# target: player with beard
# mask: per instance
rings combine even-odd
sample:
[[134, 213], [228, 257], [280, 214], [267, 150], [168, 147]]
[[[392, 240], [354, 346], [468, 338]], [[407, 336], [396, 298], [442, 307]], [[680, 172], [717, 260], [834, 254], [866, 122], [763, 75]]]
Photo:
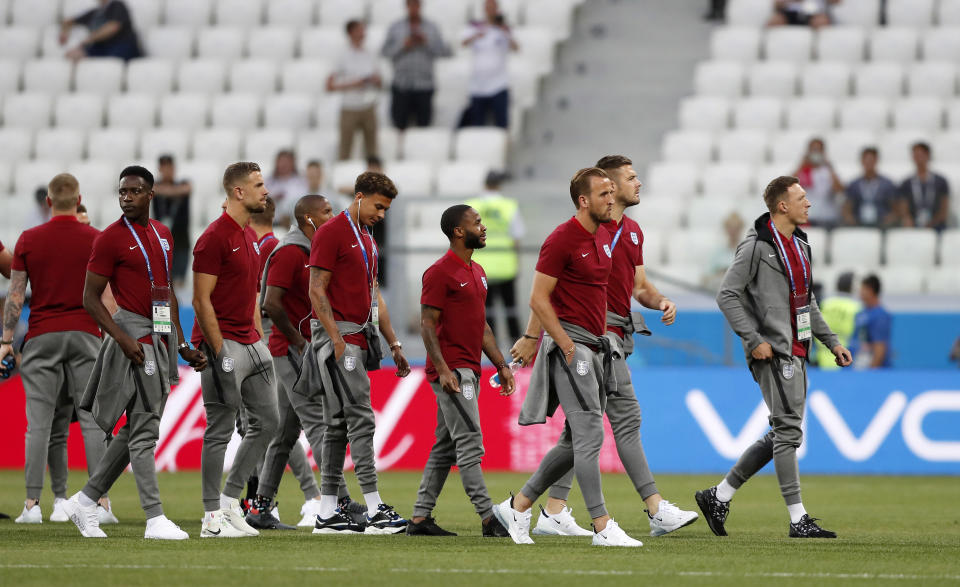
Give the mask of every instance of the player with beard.
[[436, 396], [438, 406], [436, 439], [426, 464], [412, 518], [407, 527], [407, 535], [451, 536], [456, 534], [438, 527], [431, 514], [452, 466], [458, 466], [464, 488], [481, 520], [483, 536], [506, 536], [507, 532], [492, 513], [492, 505], [481, 470], [481, 460], [484, 454], [478, 403], [481, 349], [494, 364], [503, 383], [501, 395], [510, 396], [515, 388], [513, 375], [496, 344], [496, 339], [485, 318], [486, 278], [483, 268], [471, 260], [474, 250], [485, 247], [486, 230], [477, 211], [463, 204], [450, 207], [441, 215], [440, 226], [450, 243], [449, 251], [423, 274], [421, 333], [427, 353], [426, 375]]
[[603, 412], [608, 394], [616, 391], [611, 343], [606, 336], [607, 285], [612, 266], [611, 235], [602, 225], [610, 221], [614, 203], [614, 186], [605, 170], [593, 167], [579, 170], [570, 181], [570, 195], [577, 211], [575, 216], [554, 230], [542, 244], [534, 278], [530, 306], [546, 332], [519, 418], [519, 425], [541, 424], [562, 405], [566, 420], [563, 433], [556, 446], [546, 454], [538, 469], [516, 496], [494, 506], [495, 514], [517, 544], [532, 544], [529, 534], [532, 507], [536, 500], [573, 467], [594, 526], [593, 544], [603, 546], [642, 546], [641, 542], [629, 537], [607, 513], [601, 486], [599, 455], [603, 440]]
[[[248, 225], [250, 215], [265, 210], [267, 192], [259, 165], [249, 162], [238, 162], [227, 167], [223, 177], [223, 186], [227, 196], [225, 213], [212, 223], [198, 239], [194, 249], [194, 307], [196, 316], [192, 341], [211, 358], [211, 366], [201, 374], [202, 393], [207, 420], [203, 438], [201, 466], [204, 513], [201, 537], [240, 537], [258, 535], [258, 531], [246, 523], [238, 501], [246, 481], [257, 465], [279, 426], [275, 374], [270, 353], [264, 342], [257, 299], [260, 263], [257, 235]], [[235, 455], [232, 467], [221, 492], [224, 456], [242, 403], [247, 415], [248, 427]]]

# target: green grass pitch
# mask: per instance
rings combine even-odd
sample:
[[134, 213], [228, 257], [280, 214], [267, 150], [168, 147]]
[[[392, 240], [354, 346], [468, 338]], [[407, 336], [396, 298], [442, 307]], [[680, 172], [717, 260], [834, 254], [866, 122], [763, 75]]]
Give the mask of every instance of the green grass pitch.
[[[639, 585], [795, 585], [832, 584], [849, 585], [960, 585], [960, 479], [953, 477], [802, 476], [805, 502], [810, 512], [839, 534], [838, 540], [788, 540], [787, 516], [773, 476], [760, 476], [741, 489], [732, 505], [727, 538], [713, 537], [703, 520], [665, 537], [651, 538], [642, 504], [625, 475], [604, 475], [604, 488], [609, 511], [631, 535], [644, 541], [641, 549], [604, 549], [592, 547], [588, 539], [535, 537], [537, 545], [522, 548], [505, 539], [485, 539], [456, 474], [451, 474], [434, 515], [441, 525], [460, 534], [454, 538], [416, 538], [403, 535], [334, 537], [312, 535], [307, 528], [292, 532], [266, 532], [258, 538], [224, 540], [199, 538], [201, 510], [198, 473], [161, 474], [160, 483], [166, 514], [190, 534], [192, 539], [174, 544], [143, 540], [144, 523], [132, 475], [125, 473], [111, 494], [120, 526], [106, 526], [107, 540], [83, 540], [72, 524], [15, 525], [11, 520], [0, 521], [0, 585], [124, 586], [131, 585], [384, 585]], [[661, 475], [657, 483], [664, 496], [686, 509], [696, 509], [693, 492], [716, 482], [720, 476]], [[403, 514], [409, 515], [419, 482], [418, 473], [389, 472], [381, 474], [381, 494]], [[22, 508], [23, 478], [19, 470], [0, 472], [2, 510], [16, 517]], [[279, 494], [281, 518], [295, 524], [302, 498], [292, 477], [286, 477]], [[491, 496], [498, 501], [521, 486], [526, 474], [487, 474]], [[582, 525], [589, 523], [576, 488], [570, 502]], [[50, 514], [52, 499], [46, 491], [42, 503], [45, 518]], [[79, 489], [83, 475], [72, 473], [70, 491]], [[359, 492], [350, 478], [353, 495]]]

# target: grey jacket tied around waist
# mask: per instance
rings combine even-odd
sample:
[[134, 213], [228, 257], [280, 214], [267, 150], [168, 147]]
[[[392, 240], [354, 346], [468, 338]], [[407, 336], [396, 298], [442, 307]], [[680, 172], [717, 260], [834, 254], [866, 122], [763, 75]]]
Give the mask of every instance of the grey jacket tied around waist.
[[[777, 356], [792, 357], [793, 337], [792, 325], [795, 318], [790, 306], [791, 291], [789, 279], [769, 227], [770, 214], [766, 213], [757, 219], [737, 249], [734, 261], [725, 275], [716, 299], [719, 307], [731, 327], [741, 339], [748, 364], [753, 361], [751, 351], [763, 342], [768, 342]], [[831, 330], [823, 318], [814, 295], [809, 291], [808, 303], [810, 307], [812, 333], [830, 350], [839, 343], [839, 339]], [[803, 255], [809, 264], [811, 257], [806, 234], [797, 228], [796, 234]], [[805, 342], [809, 356], [810, 340]], [[809, 276], [812, 283], [812, 262]]]
[[[547, 417], [552, 417], [559, 405], [559, 399], [555, 389], [557, 372], [551, 368], [556, 357], [567, 367], [563, 351], [549, 335], [545, 334], [538, 354], [540, 358], [535, 363], [517, 423], [524, 426], [544, 423]], [[601, 385], [605, 393], [601, 394], [601, 405], [605, 405], [605, 396], [617, 391], [617, 383], [613, 368], [613, 351], [610, 339], [606, 336], [596, 336], [580, 326], [561, 321], [561, 326], [574, 343], [600, 348], [594, 355], [594, 373], [601, 373]]]
[[[89, 380], [84, 391], [80, 407], [91, 412], [98, 425], [109, 435], [135, 395], [144, 391], [141, 373], [125, 355], [116, 340], [109, 336], [105, 336]], [[157, 358], [157, 370], [165, 391], [179, 381], [176, 354], [168, 350], [177, 348], [177, 341], [174, 329], [167, 335], [154, 334], [152, 319], [120, 308], [112, 317], [118, 326], [136, 341], [150, 334]], [[144, 401], [144, 407], [159, 416], [161, 407]], [[165, 337], [167, 345], [161, 343]], [[141, 399], [146, 400], [145, 394]]]
[[634, 342], [633, 335], [635, 332], [645, 336], [651, 336], [652, 334], [645, 324], [645, 320], [640, 312], [633, 312], [628, 316], [621, 316], [608, 310], [606, 314], [606, 322], [607, 326], [620, 327], [623, 331], [624, 335], [622, 339], [610, 331], [606, 335], [611, 341], [612, 347], [615, 353], [619, 353], [621, 359], [625, 359], [632, 354], [634, 347]]
[[[301, 359], [300, 375], [292, 390], [308, 398], [318, 392], [325, 392], [325, 401], [333, 401], [332, 408], [338, 415], [342, 410], [342, 401], [336, 396], [332, 378], [340, 374], [330, 372], [336, 365], [334, 354], [334, 346], [330, 337], [319, 320], [313, 319], [311, 323], [311, 340], [304, 352], [304, 356], [313, 360]], [[364, 367], [368, 372], [379, 369], [384, 355], [377, 328], [369, 322], [362, 326], [353, 322], [337, 321], [336, 325], [341, 335], [352, 333], [361, 333], [365, 337], [368, 348]]]
[[298, 246], [306, 250], [308, 256], [311, 248], [311, 240], [297, 227], [293, 227], [279, 240], [277, 245], [270, 253], [265, 262], [261, 276], [259, 297], [258, 302], [262, 309], [266, 292], [268, 271], [274, 257], [280, 249], [286, 246]]

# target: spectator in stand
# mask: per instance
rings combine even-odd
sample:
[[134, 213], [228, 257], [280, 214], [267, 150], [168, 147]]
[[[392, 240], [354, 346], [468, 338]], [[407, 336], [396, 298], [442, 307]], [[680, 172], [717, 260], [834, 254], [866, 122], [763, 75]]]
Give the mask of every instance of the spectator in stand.
[[383, 56], [392, 60], [394, 65], [394, 72], [392, 88], [391, 116], [396, 129], [406, 130], [412, 116], [418, 126], [429, 126], [432, 121], [432, 103], [435, 86], [434, 75], [434, 60], [439, 57], [447, 57], [451, 55], [450, 49], [444, 42], [438, 27], [421, 16], [421, 0], [406, 0], [408, 15], [390, 26], [381, 52]]
[[855, 364], [856, 368], [872, 369], [892, 367], [890, 354], [891, 330], [892, 316], [880, 303], [881, 283], [877, 275], [869, 275], [861, 281], [860, 298], [865, 307], [855, 317], [855, 331], [853, 343], [857, 345], [857, 351], [855, 355], [858, 359]]
[[723, 278], [735, 258], [737, 248], [744, 235], [745, 223], [738, 213], [732, 212], [724, 219], [722, 227], [726, 236], [726, 243], [716, 248], [711, 255], [707, 272], [703, 279], [704, 285], [714, 291], [718, 291]]
[[158, 158], [158, 166], [159, 176], [154, 185], [153, 211], [155, 219], [170, 229], [175, 243], [183, 243], [184, 246], [174, 247], [172, 263], [172, 275], [174, 286], [178, 288], [183, 286], [191, 254], [190, 249], [187, 245], [189, 241], [191, 183], [184, 179], [177, 179], [174, 157], [165, 153]]
[[77, 207], [76, 217], [78, 221], [82, 224], [87, 226], [91, 225], [91, 221], [86, 206], [82, 204], [78, 204]]
[[898, 224], [898, 216], [895, 207], [897, 188], [891, 180], [877, 173], [878, 152], [875, 147], [867, 147], [861, 152], [862, 175], [850, 183], [846, 189], [846, 198], [843, 208], [843, 217], [845, 225], [885, 228]]
[[836, 4], [842, 0], [774, 0], [774, 12], [768, 22], [768, 26], [777, 26], [792, 25], [809, 26], [815, 30], [833, 24], [829, 12], [829, 5]]
[[273, 174], [266, 179], [265, 183], [269, 194], [276, 204], [277, 217], [276, 224], [285, 227], [289, 226], [292, 213], [292, 207], [299, 198], [308, 193], [308, 187], [306, 179], [298, 173], [296, 166], [296, 156], [292, 150], [284, 149], [277, 153]]
[[346, 25], [346, 33], [350, 43], [327, 80], [327, 92], [342, 92], [338, 159], [343, 160], [350, 159], [354, 137], [357, 131], [362, 132], [364, 147], [364, 155], [369, 156], [377, 154], [377, 121], [376, 110], [377, 98], [382, 82], [376, 57], [364, 48], [366, 25], [358, 20], [350, 20]]
[[807, 192], [807, 197], [811, 203], [809, 214], [809, 223], [814, 226], [832, 227], [838, 224], [840, 220], [840, 208], [837, 201], [838, 195], [843, 193], [844, 187], [826, 156], [824, 141], [818, 137], [810, 140], [807, 151], [795, 175]]
[[[838, 277], [836, 287], [838, 294], [825, 299], [819, 303], [822, 316], [828, 325], [838, 337], [842, 346], [848, 346], [856, 328], [856, 317], [863, 308], [859, 300], [853, 297], [854, 274], [850, 272], [844, 272]], [[820, 342], [815, 339], [815, 356], [817, 365], [822, 369], [828, 370], [839, 369], [835, 362], [833, 353]]]
[[318, 160], [310, 160], [307, 164], [305, 174], [307, 182], [307, 188], [306, 193], [319, 195], [322, 189], [324, 176], [322, 163]]
[[79, 46], [71, 49], [65, 55], [75, 62], [85, 57], [116, 57], [128, 60], [143, 56], [137, 34], [134, 28], [129, 10], [122, 0], [100, 0], [99, 5], [77, 16], [63, 20], [60, 27], [59, 41], [61, 45], [66, 45], [72, 27], [76, 25], [85, 26], [90, 32], [89, 36], [82, 41]]
[[949, 209], [949, 184], [944, 177], [931, 171], [929, 167], [931, 156], [930, 146], [924, 142], [918, 142], [912, 146], [912, 156], [917, 172], [901, 184], [899, 192], [898, 209], [903, 225], [909, 227], [924, 227], [941, 230], [946, 227]]
[[510, 51], [516, 51], [518, 47], [506, 22], [496, 0], [487, 0], [484, 4], [485, 20], [472, 23], [465, 33], [462, 43], [464, 47], [470, 47], [473, 55], [471, 76], [469, 82], [470, 103], [465, 113], [462, 126], [486, 126], [490, 117], [495, 126], [507, 129], [508, 123], [509, 99], [509, 80], [507, 66], [507, 57]]
[[704, 16], [704, 20], [721, 22], [725, 20], [725, 17], [727, 0], [709, 0], [708, 5], [708, 10]]
[[[346, 185], [337, 186], [337, 192], [347, 198], [342, 202], [344, 210], [355, 197], [353, 183]], [[366, 171], [378, 173], [383, 173], [383, 169], [382, 160], [376, 156], [370, 156], [366, 158]], [[382, 222], [377, 224], [383, 224]]]

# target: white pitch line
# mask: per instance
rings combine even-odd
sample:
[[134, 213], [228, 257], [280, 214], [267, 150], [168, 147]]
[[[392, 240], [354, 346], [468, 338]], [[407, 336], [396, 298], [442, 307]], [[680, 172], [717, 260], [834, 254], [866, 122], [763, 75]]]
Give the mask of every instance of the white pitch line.
[[[480, 569], [458, 568], [409, 568], [395, 567], [388, 570], [394, 573], [521, 575], [546, 575], [613, 576], [654, 576], [752, 578], [787, 578], [906, 581], [933, 580], [945, 580], [960, 581], [960, 575], [934, 575], [867, 573], [825, 573], [785, 572], [750, 572], [738, 573], [723, 571], [679, 571], [588, 569]], [[63, 564], [0, 564], [1, 569], [32, 569], [43, 570], [66, 569], [124, 569], [137, 570], [146, 569], [169, 570], [263, 570], [263, 566], [201, 565], [96, 564], [91, 563]], [[322, 567], [317, 566], [293, 566], [275, 570], [301, 572], [357, 572], [352, 568]]]

